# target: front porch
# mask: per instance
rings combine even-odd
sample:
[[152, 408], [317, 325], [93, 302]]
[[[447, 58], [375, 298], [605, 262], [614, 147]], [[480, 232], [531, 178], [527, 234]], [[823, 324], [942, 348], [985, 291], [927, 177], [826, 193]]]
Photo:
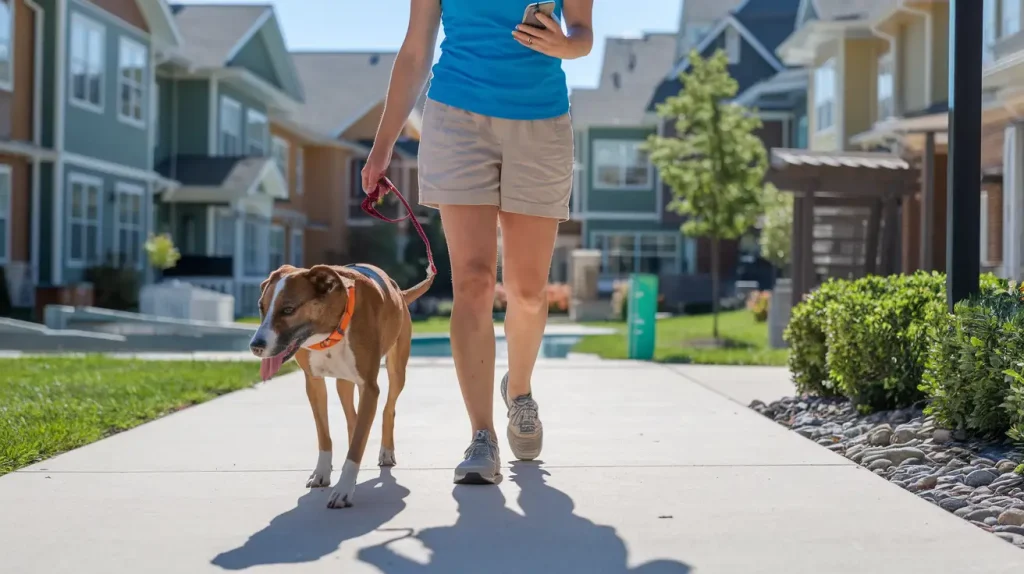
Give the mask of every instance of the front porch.
[[182, 183], [180, 187], [169, 189], [162, 194], [158, 217], [161, 229], [170, 233], [182, 256], [175, 268], [164, 271], [164, 276], [233, 296], [235, 300], [235, 315], [239, 317], [257, 315], [261, 284], [273, 268], [284, 262], [283, 243], [276, 239], [275, 200], [287, 198], [287, 190], [280, 172], [273, 160], [266, 158], [191, 158], [179, 163], [178, 181]]

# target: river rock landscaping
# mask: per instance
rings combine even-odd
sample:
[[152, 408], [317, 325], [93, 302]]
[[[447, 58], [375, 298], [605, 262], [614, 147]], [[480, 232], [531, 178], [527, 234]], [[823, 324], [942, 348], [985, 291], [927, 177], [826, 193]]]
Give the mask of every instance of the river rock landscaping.
[[946, 310], [945, 277], [937, 272], [916, 274], [828, 281], [795, 306], [785, 336], [790, 345], [789, 365], [799, 396], [767, 404], [755, 401], [751, 408], [886, 479], [1022, 549], [1024, 546], [1024, 287], [986, 274], [981, 280], [981, 293], [957, 304], [952, 314]]
[[757, 400], [750, 404], [752, 409], [858, 464], [880, 476], [1024, 550], [1024, 473], [1024, 449], [1007, 442], [971, 440], [963, 433], [940, 428], [934, 417], [925, 416], [920, 406], [860, 415], [849, 400], [806, 396], [782, 399], [767, 405]]

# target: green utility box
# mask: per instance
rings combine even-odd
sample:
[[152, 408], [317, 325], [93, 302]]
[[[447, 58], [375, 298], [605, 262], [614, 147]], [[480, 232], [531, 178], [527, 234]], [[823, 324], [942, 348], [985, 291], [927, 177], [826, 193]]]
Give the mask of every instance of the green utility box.
[[628, 346], [628, 358], [636, 360], [653, 360], [655, 345], [655, 328], [658, 294], [658, 276], [649, 274], [633, 274], [630, 278], [629, 298], [627, 312]]

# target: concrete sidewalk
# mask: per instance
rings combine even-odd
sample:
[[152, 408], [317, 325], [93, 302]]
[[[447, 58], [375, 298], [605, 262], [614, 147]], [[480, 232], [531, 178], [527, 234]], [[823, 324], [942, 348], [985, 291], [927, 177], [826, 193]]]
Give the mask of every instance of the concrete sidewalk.
[[[327, 490], [306, 491], [304, 483], [317, 458], [314, 428], [300, 375], [292, 375], [181, 412], [0, 479], [0, 571], [16, 573], [195, 573], [250, 569], [254, 572], [407, 573], [696, 573], [700, 574], [1007, 573], [1024, 570], [1023, 552], [741, 406], [754, 382], [743, 377], [775, 377], [775, 388], [785, 382], [778, 370], [672, 367], [622, 362], [544, 361], [534, 384], [547, 432], [543, 463], [509, 463], [501, 487], [454, 487], [451, 470], [465, 447], [469, 432], [450, 361], [416, 361], [397, 410], [397, 467], [384, 473], [375, 466], [380, 430], [377, 416], [353, 509], [326, 510]], [[336, 440], [335, 480], [345, 453], [343, 418], [334, 398], [331, 422]]]

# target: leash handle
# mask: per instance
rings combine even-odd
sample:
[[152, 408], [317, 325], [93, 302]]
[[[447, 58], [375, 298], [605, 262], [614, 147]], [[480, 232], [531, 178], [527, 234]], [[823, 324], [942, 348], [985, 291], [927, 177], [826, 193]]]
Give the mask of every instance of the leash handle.
[[[430, 243], [424, 230], [406, 199], [387, 177], [381, 176], [374, 188], [362, 201], [361, 207], [364, 212], [377, 219], [390, 223], [397, 223], [410, 218], [412, 223], [424, 244], [426, 249], [429, 273], [435, 275], [436, 269]], [[376, 204], [382, 200], [389, 193], [394, 193], [408, 211], [405, 216], [395, 219], [388, 218], [376, 209]]]

